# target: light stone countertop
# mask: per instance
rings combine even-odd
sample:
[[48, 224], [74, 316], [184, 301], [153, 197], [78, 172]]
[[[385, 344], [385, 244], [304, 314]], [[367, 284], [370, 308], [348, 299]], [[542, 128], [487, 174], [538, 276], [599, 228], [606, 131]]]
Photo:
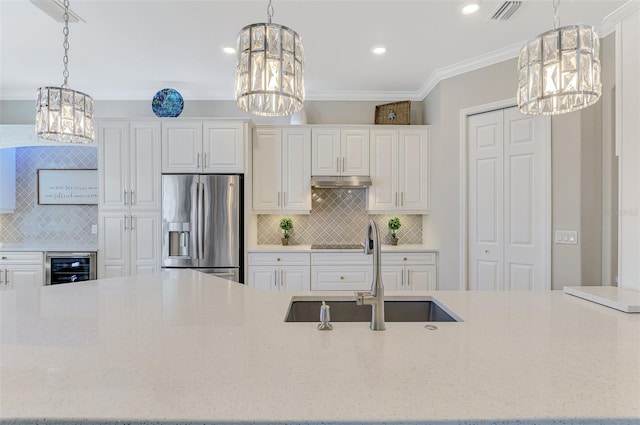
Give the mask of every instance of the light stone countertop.
[[[324, 249], [320, 250], [316, 249], [311, 249], [311, 245], [307, 244], [303, 244], [299, 245], [289, 245], [285, 246], [281, 245], [256, 245], [249, 248], [248, 252], [260, 253], [261, 252], [356, 252], [363, 251], [360, 249]], [[402, 244], [395, 246], [384, 244], [381, 247], [381, 252], [438, 252], [438, 250], [426, 245], [416, 244]]]
[[0, 252], [44, 252], [49, 251], [72, 252], [94, 252], [98, 251], [98, 245], [59, 242], [31, 242], [29, 243], [0, 243]]
[[189, 270], [176, 270], [155, 274], [0, 292], [0, 418], [6, 423], [93, 423], [248, 423], [283, 423], [504, 424], [640, 424], [640, 315], [624, 313], [556, 291], [526, 292], [422, 292], [417, 295], [431, 295], [465, 320], [458, 323], [437, 323], [438, 330], [426, 330], [423, 323], [388, 323], [386, 332], [370, 331], [367, 323], [334, 323], [334, 331], [319, 332], [315, 323], [283, 323], [291, 293], [265, 292]]

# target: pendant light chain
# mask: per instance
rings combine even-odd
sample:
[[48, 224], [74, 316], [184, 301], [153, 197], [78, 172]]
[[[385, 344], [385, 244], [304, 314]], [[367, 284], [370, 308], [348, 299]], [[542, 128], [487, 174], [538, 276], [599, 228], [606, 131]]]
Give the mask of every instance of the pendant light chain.
[[554, 29], [558, 29], [559, 25], [559, 14], [558, 10], [559, 8], [560, 0], [553, 0], [554, 16]]
[[63, 16], [64, 22], [64, 30], [63, 28], [64, 40], [63, 44], [64, 52], [63, 60], [64, 68], [63, 75], [64, 79], [63, 88], [68, 88], [68, 79], [69, 75], [68, 66], [68, 57], [69, 43], [68, 39], [69, 31], [69, 16], [68, 12], [69, 8], [69, 0], [64, 0], [64, 12]]
[[270, 0], [269, 1], [267, 8], [268, 22], [270, 25], [272, 22], [272, 18], [274, 14], [274, 9], [272, 5], [272, 1]]

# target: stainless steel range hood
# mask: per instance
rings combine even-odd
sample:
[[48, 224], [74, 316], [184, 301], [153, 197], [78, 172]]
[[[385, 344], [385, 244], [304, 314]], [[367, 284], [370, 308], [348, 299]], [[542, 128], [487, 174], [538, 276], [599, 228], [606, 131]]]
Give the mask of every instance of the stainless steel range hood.
[[338, 189], [345, 188], [366, 188], [372, 186], [372, 179], [368, 176], [312, 176], [311, 182], [311, 186], [315, 188], [334, 188]]

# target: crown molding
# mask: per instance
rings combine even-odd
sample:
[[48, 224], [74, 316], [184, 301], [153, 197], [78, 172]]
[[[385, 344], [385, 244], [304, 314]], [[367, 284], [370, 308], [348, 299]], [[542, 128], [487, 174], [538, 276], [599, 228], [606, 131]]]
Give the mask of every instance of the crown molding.
[[414, 101], [422, 101], [424, 97], [419, 97], [419, 93], [415, 91], [325, 91], [319, 92], [307, 91], [306, 96], [306, 100], [315, 101], [385, 101], [387, 100], [396, 101], [400, 99]]
[[617, 9], [612, 12], [604, 18], [602, 22], [598, 26], [598, 35], [602, 38], [614, 32], [616, 27], [616, 24], [623, 20], [627, 16], [636, 11], [640, 9], [640, 0], [629, 0], [624, 4]]

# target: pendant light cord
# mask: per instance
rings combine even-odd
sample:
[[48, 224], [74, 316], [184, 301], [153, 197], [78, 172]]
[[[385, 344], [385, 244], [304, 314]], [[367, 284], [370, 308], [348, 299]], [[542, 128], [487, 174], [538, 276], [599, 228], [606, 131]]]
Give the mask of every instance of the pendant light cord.
[[64, 0], [64, 13], [63, 17], [64, 21], [64, 30], [63, 28], [64, 40], [63, 44], [64, 50], [64, 55], [63, 60], [64, 68], [63, 75], [64, 79], [63, 88], [68, 88], [68, 79], [69, 75], [68, 66], [68, 57], [69, 43], [68, 39], [69, 31], [69, 16], [68, 12], [69, 8], [69, 0]]
[[559, 26], [559, 14], [558, 10], [559, 8], [560, 0], [553, 0], [554, 16], [554, 29], [557, 29]]
[[270, 0], [269, 1], [267, 8], [268, 21], [270, 25], [272, 22], [272, 18], [274, 14], [274, 9], [272, 5], [272, 1]]

